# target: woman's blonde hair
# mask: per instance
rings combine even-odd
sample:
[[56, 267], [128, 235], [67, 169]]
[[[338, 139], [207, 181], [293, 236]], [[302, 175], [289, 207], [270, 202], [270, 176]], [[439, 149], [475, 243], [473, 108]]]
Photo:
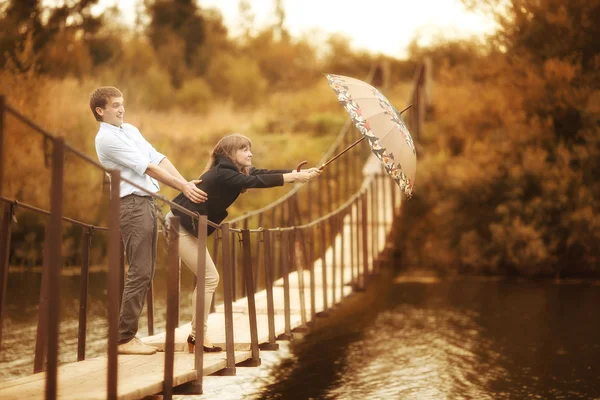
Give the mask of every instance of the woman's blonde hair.
[[[217, 157], [225, 157], [235, 164], [234, 156], [237, 151], [244, 148], [251, 148], [251, 140], [245, 136], [236, 133], [228, 135], [222, 138], [213, 149], [210, 155], [210, 158], [204, 171], [205, 172], [207, 171], [215, 165]], [[240, 172], [247, 175], [249, 174], [249, 167], [243, 167]]]

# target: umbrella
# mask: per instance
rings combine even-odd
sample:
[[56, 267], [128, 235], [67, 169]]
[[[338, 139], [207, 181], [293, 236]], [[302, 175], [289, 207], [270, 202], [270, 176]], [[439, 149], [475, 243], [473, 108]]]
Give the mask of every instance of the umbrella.
[[347, 111], [362, 137], [350, 146], [323, 165], [321, 169], [335, 159], [366, 138], [372, 151], [383, 164], [386, 171], [394, 180], [407, 197], [411, 196], [413, 188], [416, 170], [416, 150], [410, 133], [402, 119], [401, 115], [409, 106], [400, 112], [389, 102], [385, 96], [372, 86], [357, 79], [339, 75], [326, 74], [328, 82], [335, 92], [339, 101]]

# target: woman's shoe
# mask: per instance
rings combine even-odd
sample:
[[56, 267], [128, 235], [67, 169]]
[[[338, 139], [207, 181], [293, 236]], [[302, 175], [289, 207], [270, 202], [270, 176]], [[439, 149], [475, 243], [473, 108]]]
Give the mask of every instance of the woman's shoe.
[[[187, 339], [189, 353], [194, 353], [195, 347], [195, 336], [194, 336], [190, 334]], [[203, 351], [206, 352], [218, 352], [222, 351], [222, 347], [214, 346], [210, 347], [203, 346]]]
[[222, 348], [218, 346], [213, 345], [213, 346], [209, 348], [210, 347], [203, 346], [203, 351], [206, 352], [221, 352], [222, 350]]

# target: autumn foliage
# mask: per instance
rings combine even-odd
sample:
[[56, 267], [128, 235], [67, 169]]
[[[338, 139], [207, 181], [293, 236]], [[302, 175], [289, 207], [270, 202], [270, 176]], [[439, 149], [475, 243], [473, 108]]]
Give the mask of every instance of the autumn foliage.
[[436, 60], [435, 117], [428, 122], [422, 142], [415, 200], [406, 203], [403, 211], [402, 232], [398, 239], [404, 265], [429, 266], [445, 273], [471, 273], [566, 277], [571, 276], [597, 276], [600, 272], [600, 207], [600, 47], [596, 38], [600, 37], [600, 0], [511, 1], [505, 10], [495, 1], [474, 1], [470, 4], [495, 12], [501, 29], [486, 43], [442, 43], [427, 49], [413, 48], [413, 58], [428, 55]]

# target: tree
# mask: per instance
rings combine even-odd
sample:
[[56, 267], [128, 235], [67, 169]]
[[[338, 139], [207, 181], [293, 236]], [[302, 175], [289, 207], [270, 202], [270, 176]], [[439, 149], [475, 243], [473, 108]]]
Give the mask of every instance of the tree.
[[[0, 62], [2, 66], [6, 63], [7, 57], [12, 59], [16, 67], [22, 71], [27, 67], [15, 60], [15, 51], [26, 39], [29, 34], [33, 41], [33, 48], [36, 54], [41, 54], [48, 45], [56, 38], [59, 33], [64, 34], [68, 33], [75, 38], [84, 34], [94, 34], [101, 26], [102, 22], [101, 17], [91, 15], [91, 7], [99, 2], [96, 0], [87, 0], [71, 1], [56, 7], [42, 7], [40, 0], [11, 0], [0, 18], [0, 23], [3, 27], [3, 31], [0, 35]], [[47, 71], [49, 66], [43, 56], [40, 60], [40, 68], [41, 72]]]
[[[197, 51], [205, 41], [205, 22], [196, 3], [192, 0], [146, 0], [146, 6], [151, 19], [147, 29], [147, 33], [151, 42], [158, 53], [164, 55], [160, 61], [171, 64], [170, 70], [172, 82], [175, 87], [181, 87], [183, 80], [181, 66], [190, 67], [193, 63]], [[181, 59], [174, 54], [175, 48], [182, 47]], [[176, 67], [181, 61], [185, 65]]]
[[499, 0], [467, 0], [468, 5], [496, 14], [499, 28], [484, 52], [450, 44], [441, 44], [426, 51], [441, 60], [450, 60], [439, 71], [437, 91], [435, 135], [426, 136], [421, 144], [427, 152], [421, 156], [415, 199], [406, 205], [400, 244], [405, 257], [413, 261], [430, 262], [443, 268], [456, 264], [458, 270], [482, 273], [558, 276], [600, 274], [600, 249], [595, 245], [600, 239], [600, 182], [597, 177], [600, 170], [600, 51], [597, 43], [600, 8], [600, 0], [513, 0], [507, 3]]

